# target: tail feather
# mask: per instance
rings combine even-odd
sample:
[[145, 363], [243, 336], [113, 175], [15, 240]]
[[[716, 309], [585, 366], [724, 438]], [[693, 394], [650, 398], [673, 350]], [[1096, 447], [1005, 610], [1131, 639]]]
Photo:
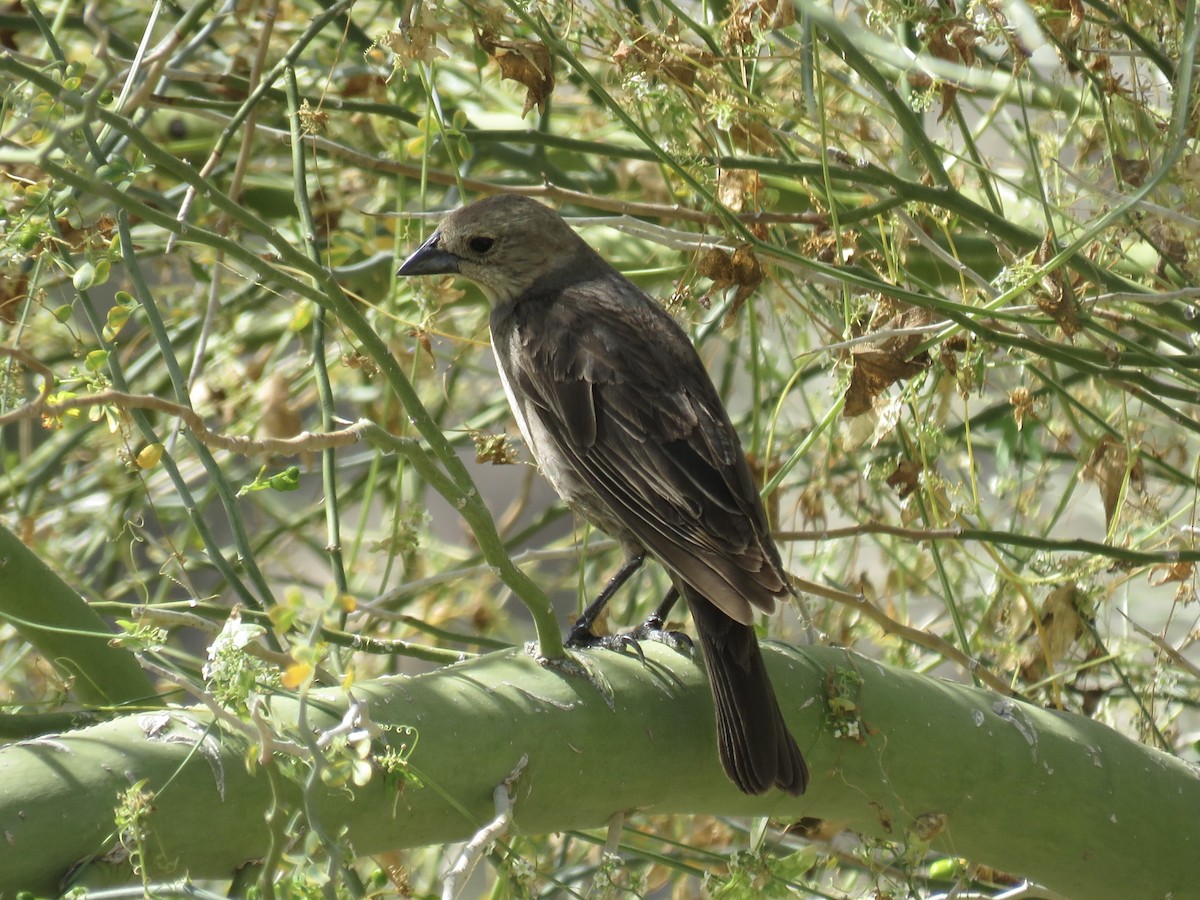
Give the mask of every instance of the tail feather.
[[696, 591], [686, 586], [683, 591], [691, 612], [707, 670], [714, 703], [720, 759], [728, 776], [744, 793], [761, 794], [776, 786], [794, 796], [804, 792], [810, 778], [807, 766], [785, 723], [765, 667], [753, 628], [734, 621]]

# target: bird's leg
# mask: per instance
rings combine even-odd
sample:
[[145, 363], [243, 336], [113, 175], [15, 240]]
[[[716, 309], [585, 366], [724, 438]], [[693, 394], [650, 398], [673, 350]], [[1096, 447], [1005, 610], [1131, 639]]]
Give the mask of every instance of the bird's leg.
[[618, 651], [631, 649], [645, 661], [638, 641], [652, 640], [664, 643], [676, 650], [690, 650], [693, 646], [691, 639], [685, 633], [664, 630], [664, 622], [680, 596], [678, 589], [673, 585], [647, 620], [627, 633], [598, 637], [593, 630], [595, 620], [617, 590], [640, 568], [645, 558], [645, 553], [639, 553], [628, 558], [576, 621], [568, 633], [565, 643], [568, 648], [593, 647], [602, 647]]
[[644, 552], [629, 557], [616, 572], [597, 596], [585, 609], [570, 629], [565, 642], [568, 647], [588, 646], [597, 643], [597, 638], [593, 630], [595, 620], [614, 594], [643, 564], [645, 557]]
[[670, 612], [678, 601], [680, 594], [676, 587], [672, 585], [658, 606], [645, 621], [644, 626], [650, 628], [661, 630]]
[[670, 612], [677, 602], [680, 595], [678, 588], [672, 585], [661, 602], [642, 624], [634, 628], [628, 636], [634, 640], [657, 640], [677, 650], [691, 649], [693, 644], [689, 636], [682, 632], [665, 630], [664, 626]]

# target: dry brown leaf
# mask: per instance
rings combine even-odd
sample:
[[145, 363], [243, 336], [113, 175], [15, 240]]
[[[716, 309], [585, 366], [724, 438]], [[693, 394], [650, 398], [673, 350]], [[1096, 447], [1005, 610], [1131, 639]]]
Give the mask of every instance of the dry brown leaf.
[[771, 27], [774, 29], [784, 28], [795, 23], [795, 4], [790, 0], [775, 0], [774, 4], [767, 4], [772, 6], [771, 13]]
[[[1060, 267], [1043, 275], [1040, 282], [1045, 294], [1035, 292], [1035, 302], [1040, 309], [1054, 320], [1069, 338], [1082, 330], [1078, 320], [1078, 304], [1073, 286], [1064, 269]], [[1033, 262], [1041, 267], [1057, 254], [1054, 232], [1049, 230], [1033, 257]]]
[[433, 350], [432, 343], [432, 337], [429, 331], [422, 328], [413, 328], [406, 333], [415, 340], [417, 344], [429, 359], [430, 367], [436, 369], [436, 357]]
[[552, 59], [548, 49], [542, 42], [522, 39], [508, 40], [501, 39], [490, 33], [478, 33], [476, 37], [477, 43], [499, 66], [503, 80], [514, 80], [527, 88], [522, 114], [523, 119], [535, 105], [543, 115], [546, 110], [546, 103], [555, 86], [552, 70]]
[[831, 265], [850, 265], [858, 259], [858, 231], [847, 229], [836, 233], [829, 229], [821, 229], [813, 232], [801, 247], [801, 253], [808, 258]]
[[1084, 20], [1084, 12], [1082, 0], [1052, 0], [1049, 11], [1043, 16], [1043, 25], [1061, 42], [1069, 48], [1073, 48], [1076, 42]]
[[756, 200], [762, 188], [761, 180], [757, 172], [752, 170], [736, 169], [727, 169], [721, 171], [718, 177], [717, 192], [717, 199], [723, 206], [735, 212], [741, 212], [745, 207], [746, 198], [750, 197]]
[[929, 90], [933, 84], [933, 77], [925, 71], [913, 70], [907, 73], [906, 78], [907, 83], [917, 92], [923, 92]]
[[[846, 391], [843, 415], [848, 418], [860, 415], [872, 409], [876, 398], [891, 384], [914, 376], [925, 370], [931, 362], [927, 353], [908, 359], [922, 340], [921, 334], [900, 334], [886, 336], [880, 340], [857, 344], [850, 351], [853, 366], [850, 384]], [[919, 307], [908, 307], [898, 311], [889, 303], [880, 301], [866, 332], [886, 330], [902, 330], [928, 324], [934, 320], [931, 312]]]
[[1151, 568], [1149, 583], [1155, 587], [1170, 583], [1183, 583], [1191, 580], [1195, 574], [1195, 563], [1188, 561], [1178, 561], [1173, 563], [1156, 565]]
[[1056, 662], [1064, 658], [1082, 633], [1083, 623], [1080, 611], [1086, 604], [1087, 596], [1074, 585], [1063, 585], [1052, 591], [1044, 601], [1040, 621], [1040, 642], [1044, 656], [1052, 662]]
[[1186, 234], [1181, 234], [1167, 224], [1162, 223], [1151, 227], [1150, 234], [1159, 252], [1159, 257], [1156, 267], [1156, 274], [1162, 278], [1166, 278], [1171, 267], [1185, 267], [1190, 259], [1189, 241], [1194, 238]]
[[696, 260], [696, 268], [698, 273], [714, 282], [711, 290], [715, 292], [723, 291], [734, 283], [733, 265], [731, 255], [723, 249], [714, 247], [707, 250]]
[[766, 124], [759, 120], [743, 115], [731, 125], [728, 131], [729, 137], [734, 145], [747, 151], [764, 155], [771, 155], [778, 152], [779, 146], [774, 134]]
[[936, 120], [940, 123], [948, 114], [953, 107], [959, 89], [957, 85], [944, 79], [939, 86], [939, 92], [941, 96], [941, 105], [939, 114]]
[[954, 354], [961, 353], [965, 354], [971, 347], [965, 336], [957, 335], [949, 338], [942, 343], [939, 349], [939, 358], [946, 370], [955, 380], [956, 388], [961, 396], [967, 398], [974, 389], [975, 383], [975, 368], [969, 365], [960, 365], [959, 358]]
[[912, 832], [919, 841], [930, 842], [937, 838], [944, 830], [948, 823], [948, 813], [925, 813], [916, 817], [912, 824]]
[[1131, 466], [1129, 449], [1114, 436], [1106, 434], [1100, 438], [1089, 460], [1080, 475], [1083, 480], [1095, 482], [1099, 488], [1105, 511], [1106, 528], [1111, 529], [1126, 482], [1133, 488], [1140, 488], [1144, 480], [1143, 464], [1140, 459], [1135, 459]]
[[0, 283], [0, 320], [11, 325], [17, 321], [25, 304], [28, 283], [26, 274], [22, 272], [15, 275], [11, 275]]
[[895, 470], [886, 480], [887, 485], [895, 489], [898, 497], [902, 499], [912, 494], [919, 486], [920, 476], [925, 468], [921, 463], [911, 460], [901, 460]]
[[732, 256], [732, 263], [735, 282], [740, 286], [752, 289], [760, 284], [765, 276], [751, 244], [743, 243], [736, 248]]
[[794, 23], [795, 17], [794, 4], [789, 0], [742, 0], [734, 8], [725, 24], [723, 38], [725, 45], [731, 48], [743, 47], [753, 43], [756, 39], [756, 34], [763, 31], [782, 28]]
[[764, 280], [765, 275], [750, 244], [741, 244], [733, 253], [731, 260], [733, 280], [737, 287], [734, 297], [721, 325], [725, 328], [731, 327], [736, 316], [747, 300]]
[[952, 376], [956, 376], [959, 370], [959, 366], [958, 359], [948, 347], [943, 344], [939, 350], [939, 359], [946, 371]]
[[374, 377], [379, 374], [379, 367], [371, 358], [360, 352], [349, 352], [341, 354], [339, 361], [341, 365], [353, 370], [358, 370], [367, 374], [367, 377]]
[[[947, 18], [936, 23], [930, 29], [927, 41], [927, 47], [932, 56], [945, 61], [966, 66], [973, 66], [975, 59], [975, 45], [979, 35], [972, 24], [960, 19]], [[958, 83], [943, 79], [939, 86], [941, 97], [941, 110], [938, 117], [939, 122], [946, 116], [952, 107], [959, 89]]]
[[1008, 399], [1012, 408], [1014, 420], [1018, 431], [1022, 430], [1025, 419], [1032, 416], [1033, 408], [1033, 393], [1026, 387], [1022, 386], [1016, 388], [1008, 394]]
[[1184, 605], [1196, 602], [1196, 572], [1195, 563], [1188, 561], [1180, 561], [1170, 564], [1163, 564], [1152, 567], [1148, 582], [1155, 587], [1171, 583], [1179, 584], [1174, 599], [1175, 604]]
[[927, 362], [905, 360], [902, 356], [888, 349], [863, 348], [853, 355], [854, 362], [850, 385], [846, 391], [843, 415], [849, 419], [872, 410], [875, 399], [891, 384], [914, 376], [927, 369]]
[[[731, 254], [721, 248], [710, 248], [696, 260], [696, 269], [699, 274], [714, 281], [708, 294], [719, 293], [736, 286], [737, 290], [723, 322], [723, 327], [729, 327], [741, 307], [763, 281], [765, 275], [750, 244], [742, 244]], [[707, 295], [699, 301], [706, 305]]]
[[1144, 182], [1149, 170], [1149, 163], [1147, 159], [1128, 158], [1114, 151], [1113, 158], [1118, 174], [1122, 181], [1136, 187], [1140, 187]]
[[715, 64], [716, 58], [706, 50], [690, 46], [684, 45], [665, 55], [660, 64], [661, 70], [666, 78], [688, 88], [693, 87], [700, 76]]
[[1066, 657], [1084, 632], [1084, 617], [1088, 602], [1087, 595], [1074, 584], [1060, 585], [1049, 593], [1044, 601], [1037, 622], [1031, 623], [1024, 636], [1028, 638], [1036, 635], [1038, 640], [1031, 648], [1027, 658], [1021, 667], [1023, 677], [1030, 681], [1038, 681], [1054, 670], [1059, 662]]
[[957, 50], [963, 63], [968, 66], [973, 66], [976, 61], [976, 47], [980, 40], [980, 34], [972, 22], [959, 20], [949, 30], [949, 40]]
[[444, 25], [423, 23], [388, 32], [381, 42], [396, 55], [395, 68], [402, 71], [414, 63], [429, 64], [438, 59], [445, 58], [446, 54], [437, 47], [436, 40], [439, 34], [444, 34], [446, 30]]
[[622, 70], [632, 68], [650, 76], [672, 82], [690, 90], [695, 87], [697, 81], [715, 62], [714, 56], [706, 50], [680, 42], [674, 35], [647, 31], [632, 34], [628, 39], [621, 42], [611, 58]]
[[[847, 831], [844, 822], [814, 817], [805, 816], [785, 828], [786, 833], [797, 835], [809, 841], [827, 843], [831, 842]], [[856, 835], [854, 841], [858, 839]]]
[[827, 521], [828, 516], [824, 502], [824, 492], [823, 485], [815, 481], [808, 481], [800, 493], [798, 500], [798, 507], [803, 520], [807, 524], [814, 525], [819, 522], [823, 523]]

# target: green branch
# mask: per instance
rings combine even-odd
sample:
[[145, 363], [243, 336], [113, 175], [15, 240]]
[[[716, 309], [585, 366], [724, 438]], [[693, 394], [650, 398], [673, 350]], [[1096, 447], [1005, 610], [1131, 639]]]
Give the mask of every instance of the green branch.
[[[454, 486], [452, 494], [443, 496], [468, 520], [489, 563], [531, 610], [540, 624], [538, 638], [546, 656], [560, 656], [562, 651], [558, 626], [546, 628], [549, 600], [537, 585], [517, 571], [509, 559], [490, 514], [457, 452], [422, 404], [416, 391], [385, 343], [331, 275], [277, 231], [268, 227], [184, 162], [172, 156], [126, 118], [97, 107], [91, 111], [97, 119], [127, 137], [152, 164], [196, 189], [198, 194], [251, 233], [267, 241], [280, 259], [269, 260], [252, 247], [196, 225], [179, 222], [167, 212], [135, 199], [116, 185], [102, 180], [84, 166], [77, 172], [42, 153], [37, 163], [54, 178], [78, 190], [109, 200], [115, 207], [143, 218], [185, 241], [215, 248], [280, 286], [308, 298], [333, 315], [358, 339], [365, 354], [376, 364], [405, 409], [409, 422], [415, 427], [449, 477], [438, 483]], [[16, 60], [10, 53], [0, 51], [0, 69], [32, 83], [80, 113], [85, 108], [85, 98], [64, 88], [38, 71]], [[306, 275], [312, 282], [282, 275], [280, 263]], [[427, 455], [422, 447], [415, 452]]]
[[[918, 855], [926, 845], [1024, 877], [1068, 896], [1095, 899], [1200, 895], [1200, 775], [1179, 760], [1129, 740], [1096, 721], [1007, 700], [982, 690], [913, 674], [834, 648], [767, 646], [766, 656], [783, 708], [815, 775], [803, 798], [743, 796], [726, 780], [717, 761], [708, 690], [698, 664], [661, 644], [646, 643], [644, 663], [636, 655], [599, 651], [579, 654], [580, 668], [542, 666], [519, 650], [496, 653], [418, 677], [380, 680], [353, 688], [376, 725], [415, 729], [393, 738], [393, 749], [405, 744], [404, 784], [376, 774], [369, 784], [348, 791], [317, 788], [310, 798], [329, 831], [345, 826], [354, 855], [466, 839], [494, 816], [492, 791], [526, 760], [514, 787], [515, 828], [524, 835], [604, 827], [614, 813], [636, 809], [649, 814], [759, 815], [786, 821], [815, 816]], [[194, 878], [225, 877], [266, 852], [272, 835], [261, 814], [272, 798], [270, 771], [247, 772], [243, 739], [211, 733], [208, 714], [192, 710], [170, 715], [152, 729], [135, 716], [0, 752], [0, 819], [8, 823], [0, 851], [0, 891], [51, 891], [83, 859], [95, 870], [112, 869], [113, 808], [132, 771], [154, 794], [154, 811], [146, 822], [151, 876], [186, 871]], [[313, 691], [307, 713], [311, 726], [324, 731], [338, 722], [346, 703], [338, 691]], [[284, 730], [296, 727], [299, 710], [295, 701], [277, 697], [271, 704], [272, 722]], [[283, 778], [275, 802], [294, 809], [300, 801], [297, 782]]]
[[75, 591], [7, 528], [0, 526], [0, 619], [8, 623], [45, 658], [70, 685], [74, 694], [84, 703], [112, 706], [129, 703], [150, 702], [157, 706], [157, 692], [131, 653], [113, 644], [114, 633]]

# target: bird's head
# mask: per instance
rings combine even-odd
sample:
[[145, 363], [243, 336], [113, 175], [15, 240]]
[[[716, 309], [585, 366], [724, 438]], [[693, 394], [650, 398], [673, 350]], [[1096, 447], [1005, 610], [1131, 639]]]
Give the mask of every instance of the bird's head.
[[478, 284], [493, 304], [511, 301], [528, 292], [544, 279], [591, 264], [597, 256], [554, 210], [530, 198], [514, 195], [498, 195], [478, 201], [447, 214], [433, 235], [402, 264], [396, 274], [402, 276], [459, 274]]

